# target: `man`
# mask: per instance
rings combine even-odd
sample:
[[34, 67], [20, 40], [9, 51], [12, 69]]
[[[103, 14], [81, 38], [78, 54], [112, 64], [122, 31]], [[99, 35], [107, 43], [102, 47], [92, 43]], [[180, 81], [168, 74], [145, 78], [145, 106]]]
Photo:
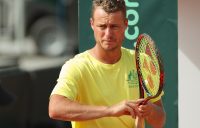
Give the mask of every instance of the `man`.
[[129, 21], [126, 18], [126, 9], [124, 0], [93, 0], [92, 9], [92, 13], [90, 21], [93, 30], [96, 43], [93, 48], [77, 55], [72, 59], [66, 62], [63, 66], [57, 83], [51, 95], [49, 105], [49, 116], [54, 119], [68, 121], [72, 121], [72, 128], [134, 128], [135, 117], [143, 117], [152, 127], [159, 128], [163, 127], [165, 122], [165, 114], [161, 98], [162, 95], [144, 105], [139, 105], [144, 99], [139, 99], [139, 89], [134, 56], [134, 52], [122, 47], [122, 43], [124, 39], [124, 33]]

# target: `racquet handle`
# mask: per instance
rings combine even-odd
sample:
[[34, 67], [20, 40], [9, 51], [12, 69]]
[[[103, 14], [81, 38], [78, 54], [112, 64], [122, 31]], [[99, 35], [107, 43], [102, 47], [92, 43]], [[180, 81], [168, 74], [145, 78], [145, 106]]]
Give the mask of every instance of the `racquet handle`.
[[135, 128], [145, 128], [145, 124], [143, 123], [145, 123], [144, 118], [140, 118], [137, 116], [135, 120]]
[[[135, 122], [135, 128], [145, 128], [145, 123], [144, 118], [139, 118], [137, 115]], [[147, 104], [147, 102], [151, 99], [148, 98], [146, 99], [142, 102], [138, 105], [143, 105]]]
[[140, 103], [139, 104], [139, 105], [143, 105], [147, 104], [147, 102], [151, 99], [147, 98], [145, 100]]

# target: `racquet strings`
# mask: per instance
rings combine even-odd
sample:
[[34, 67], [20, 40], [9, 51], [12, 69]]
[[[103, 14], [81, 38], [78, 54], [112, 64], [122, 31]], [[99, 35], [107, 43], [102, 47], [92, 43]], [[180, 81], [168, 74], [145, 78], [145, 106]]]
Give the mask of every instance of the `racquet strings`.
[[156, 95], [157, 94], [159, 90], [160, 80], [160, 71], [159, 64], [154, 44], [152, 40], [148, 35], [144, 35], [140, 40], [140, 44], [138, 48], [139, 56], [139, 67], [141, 76], [143, 80], [142, 82], [144, 90], [146, 91], [148, 97], [152, 97]]

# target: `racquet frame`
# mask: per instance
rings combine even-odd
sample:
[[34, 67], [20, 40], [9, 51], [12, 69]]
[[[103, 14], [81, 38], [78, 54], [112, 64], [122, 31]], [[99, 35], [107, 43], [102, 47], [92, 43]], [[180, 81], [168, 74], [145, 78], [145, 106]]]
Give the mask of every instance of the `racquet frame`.
[[145, 98], [146, 100], [141, 104], [146, 104], [149, 100], [157, 97], [161, 94], [163, 88], [164, 82], [164, 70], [162, 61], [159, 53], [157, 48], [156, 47], [154, 42], [150, 36], [144, 33], [142, 35], [141, 33], [137, 39], [136, 50], [135, 50], [136, 66], [138, 74], [139, 83], [140, 89], [140, 98], [144, 98], [144, 92], [145, 90], [148, 94], [148, 89], [146, 88], [145, 83], [142, 76], [141, 69], [139, 59], [140, 59], [140, 55], [139, 51], [140, 45], [144, 45], [140, 43], [144, 43], [141, 40], [145, 38], [146, 38], [147, 41], [148, 39], [147, 45], [149, 45], [149, 46], [153, 51], [154, 49], [155, 55], [156, 53], [156, 57], [158, 60], [159, 67], [160, 73], [160, 77], [159, 88], [157, 94], [153, 96], [149, 96]]

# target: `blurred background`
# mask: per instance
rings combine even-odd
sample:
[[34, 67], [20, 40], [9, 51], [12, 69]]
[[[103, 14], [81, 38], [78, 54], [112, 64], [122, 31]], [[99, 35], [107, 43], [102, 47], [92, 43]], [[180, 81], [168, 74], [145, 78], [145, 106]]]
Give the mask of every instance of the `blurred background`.
[[77, 32], [77, 5], [78, 7], [76, 0], [0, 0], [0, 42], [1, 42], [0, 46], [0, 50], [1, 54], [10, 54], [21, 55], [36, 54], [48, 56], [59, 56], [74, 52], [77, 48], [77, 44], [73, 43], [77, 41], [77, 35], [74, 33]]
[[195, 128], [199, 127], [199, 118], [200, 112], [199, 107], [200, 109], [199, 95], [200, 85], [199, 87], [200, 73], [200, 57], [199, 53], [200, 45], [199, 37], [200, 29], [200, 7], [199, 9], [200, 1], [198, 0], [178, 0], [178, 6], [179, 4], [178, 13], [179, 40], [178, 45], [179, 45], [178, 54], [178, 59], [179, 65], [178, 63], [179, 69], [178, 67], [179, 73], [179, 89], [178, 87], [179, 93], [179, 126], [181, 128]]
[[50, 94], [55, 84], [61, 68], [64, 62], [73, 56], [78, 53], [78, 0], [0, 0], [0, 127], [5, 128], [59, 128], [70, 127], [70, 123], [48, 119], [48, 102]]
[[[78, 0], [0, 0], [0, 127], [5, 128], [58, 128], [71, 127], [68, 122], [57, 121], [49, 119], [48, 114], [48, 100], [50, 93], [54, 86], [61, 67], [65, 60], [69, 59], [78, 52]], [[179, 126], [181, 128], [196, 127], [200, 126], [198, 121], [200, 104], [198, 98], [199, 89], [198, 82], [200, 75], [200, 57], [198, 54], [198, 50], [200, 47], [199, 38], [198, 40], [200, 16], [199, 10], [200, 1], [196, 0], [178, 0], [178, 6], [179, 48], [178, 52], [179, 72]]]

